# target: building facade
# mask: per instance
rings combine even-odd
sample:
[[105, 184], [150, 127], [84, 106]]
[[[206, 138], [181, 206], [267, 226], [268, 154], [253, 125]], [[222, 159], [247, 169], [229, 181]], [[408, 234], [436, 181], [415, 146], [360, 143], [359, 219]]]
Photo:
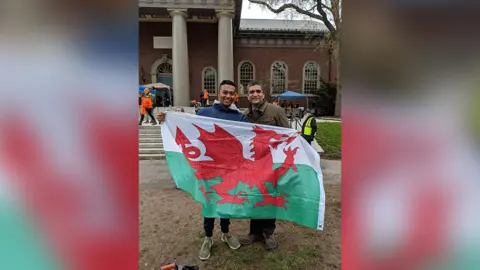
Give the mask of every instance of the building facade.
[[191, 99], [198, 99], [203, 89], [207, 89], [213, 99], [217, 95], [218, 85], [223, 79], [234, 80], [238, 86], [241, 107], [246, 105], [246, 84], [253, 79], [261, 80], [269, 97], [283, 93], [287, 89], [310, 95], [320, 86], [320, 78], [330, 81], [335, 79], [335, 68], [328, 50], [318, 50], [318, 37], [322, 35], [326, 28], [318, 22], [252, 19], [241, 19], [241, 9], [242, 1], [236, 1], [236, 7], [231, 0], [140, 0], [139, 29], [139, 48], [140, 84], [159, 82], [165, 83], [173, 88], [175, 106], [188, 106]]

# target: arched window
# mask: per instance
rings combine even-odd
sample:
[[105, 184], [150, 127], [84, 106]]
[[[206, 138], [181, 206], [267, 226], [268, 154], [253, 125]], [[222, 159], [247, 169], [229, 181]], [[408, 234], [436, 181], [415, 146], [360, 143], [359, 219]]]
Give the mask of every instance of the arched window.
[[212, 67], [205, 67], [202, 72], [202, 81], [203, 89], [201, 90], [205, 89], [207, 90], [209, 94], [216, 94], [217, 84], [217, 74], [216, 70]]
[[288, 67], [285, 62], [279, 61], [277, 61], [272, 64], [271, 69], [271, 94], [274, 95], [278, 95], [284, 93], [287, 87], [288, 73]]
[[161, 74], [172, 75], [173, 71], [172, 64], [165, 62], [160, 64], [157, 69], [158, 73]]
[[247, 86], [250, 82], [251, 81], [255, 79], [255, 68], [254, 64], [250, 61], [243, 61], [239, 63], [238, 68], [238, 77], [239, 81], [238, 92], [241, 94], [246, 94], [247, 92]]
[[312, 61], [308, 61], [310, 62], [305, 63], [303, 70], [303, 93], [306, 94], [315, 94], [317, 89], [320, 87], [320, 68], [318, 64]]

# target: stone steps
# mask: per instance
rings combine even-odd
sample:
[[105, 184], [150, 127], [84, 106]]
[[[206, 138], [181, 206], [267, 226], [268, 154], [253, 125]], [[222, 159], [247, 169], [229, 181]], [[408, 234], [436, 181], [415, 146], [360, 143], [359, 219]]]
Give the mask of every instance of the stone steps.
[[147, 143], [162, 143], [163, 145], [163, 141], [161, 137], [161, 136], [159, 137], [139, 137], [139, 142], [140, 144]]
[[139, 127], [139, 160], [165, 160], [165, 154], [162, 137], [161, 136], [161, 129], [159, 125], [154, 125], [146, 124]]
[[165, 154], [140, 154], [139, 156], [139, 160], [164, 160], [165, 158]]
[[160, 130], [150, 129], [140, 129], [139, 131], [139, 135], [161, 135], [161, 134]]
[[139, 148], [139, 154], [160, 154], [164, 153], [164, 149], [162, 148]]
[[163, 142], [158, 142], [154, 141], [156, 142], [141, 143], [143, 142], [139, 143], [139, 149], [146, 149], [155, 148], [159, 148], [163, 149]]
[[151, 134], [139, 133], [139, 138], [154, 138], [161, 139], [161, 133], [153, 133]]

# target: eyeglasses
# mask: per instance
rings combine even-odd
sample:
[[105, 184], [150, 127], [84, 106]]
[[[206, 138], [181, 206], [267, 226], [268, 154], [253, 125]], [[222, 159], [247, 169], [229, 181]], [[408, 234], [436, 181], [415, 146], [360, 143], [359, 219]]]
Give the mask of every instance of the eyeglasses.
[[249, 94], [253, 94], [257, 93], [258, 94], [262, 93], [262, 90], [258, 89], [254, 90], [250, 90], [249, 93]]
[[234, 96], [235, 95], [235, 91], [231, 91], [223, 90], [221, 91], [223, 95], [229, 95]]

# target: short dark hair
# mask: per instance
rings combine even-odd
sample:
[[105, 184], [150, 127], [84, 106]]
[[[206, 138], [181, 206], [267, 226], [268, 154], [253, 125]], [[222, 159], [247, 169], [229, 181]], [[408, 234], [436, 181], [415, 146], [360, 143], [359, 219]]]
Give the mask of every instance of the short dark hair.
[[229, 80], [224, 80], [220, 83], [219, 88], [220, 88], [224, 85], [228, 85], [232, 86], [236, 88], [236, 85], [233, 81]]
[[259, 85], [261, 88], [263, 92], [263, 87], [260, 81], [258, 80], [252, 80], [248, 83], [247, 88], [248, 88], [255, 85]]

